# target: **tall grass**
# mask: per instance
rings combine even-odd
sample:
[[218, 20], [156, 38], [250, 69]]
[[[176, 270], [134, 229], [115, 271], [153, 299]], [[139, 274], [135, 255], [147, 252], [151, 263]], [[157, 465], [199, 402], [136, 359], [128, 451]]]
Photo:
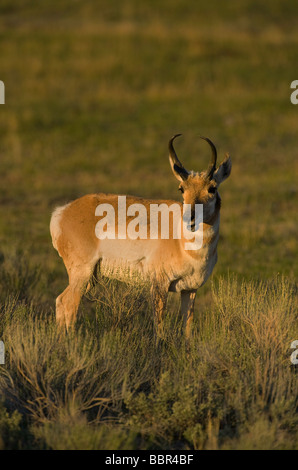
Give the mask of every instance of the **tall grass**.
[[[298, 336], [295, 286], [286, 278], [278, 277], [266, 282], [242, 281], [235, 277], [230, 279], [219, 279], [213, 283], [213, 304], [197, 312], [193, 336], [189, 341], [185, 341], [176, 301], [172, 300], [165, 316], [165, 338], [156, 342], [153, 320], [146, 291], [109, 280], [101, 280], [98, 292], [94, 289], [91, 297], [103, 300], [96, 303], [93, 315], [83, 310], [75, 329], [65, 336], [57, 330], [53, 314], [39, 311], [38, 306], [10, 297], [1, 310], [1, 335], [6, 347], [6, 364], [1, 368], [0, 391], [5, 412], [0, 421], [0, 429], [12, 427], [19, 437], [16, 446], [46, 448], [100, 448], [121, 449], [146, 448], [199, 449], [254, 448], [287, 449], [297, 447], [297, 370], [290, 361], [291, 343]], [[3, 430], [2, 447], [8, 447], [12, 444]]]

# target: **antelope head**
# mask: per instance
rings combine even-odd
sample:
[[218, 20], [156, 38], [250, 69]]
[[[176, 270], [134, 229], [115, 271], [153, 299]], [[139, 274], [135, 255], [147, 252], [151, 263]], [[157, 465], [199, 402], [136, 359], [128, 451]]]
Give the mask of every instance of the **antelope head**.
[[201, 172], [187, 171], [177, 156], [173, 144], [174, 139], [182, 134], [176, 134], [169, 140], [169, 157], [172, 170], [175, 176], [180, 183], [179, 188], [182, 194], [184, 204], [191, 204], [191, 230], [195, 231], [195, 204], [203, 204], [203, 217], [204, 223], [211, 223], [215, 213], [219, 211], [220, 205], [220, 197], [218, 191], [219, 185], [230, 175], [232, 166], [231, 159], [227, 153], [221, 164], [217, 168], [217, 151], [215, 146], [210, 139], [201, 136], [210, 146], [212, 151], [211, 158], [207, 170]]

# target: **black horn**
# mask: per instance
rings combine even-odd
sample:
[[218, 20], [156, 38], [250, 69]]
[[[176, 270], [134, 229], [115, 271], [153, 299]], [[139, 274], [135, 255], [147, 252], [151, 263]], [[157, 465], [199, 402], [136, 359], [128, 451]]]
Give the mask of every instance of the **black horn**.
[[180, 177], [184, 180], [188, 178], [189, 174], [189, 173], [184, 167], [178, 158], [174, 148], [173, 143], [174, 139], [182, 135], [183, 134], [175, 134], [170, 140], [168, 146], [171, 165], [174, 172], [174, 173], [178, 173]]
[[210, 146], [212, 151], [211, 160], [207, 169], [207, 176], [209, 180], [211, 180], [216, 169], [217, 157], [217, 151], [215, 146], [212, 141], [208, 138], [201, 136], [200, 137], [200, 138], [206, 141]]

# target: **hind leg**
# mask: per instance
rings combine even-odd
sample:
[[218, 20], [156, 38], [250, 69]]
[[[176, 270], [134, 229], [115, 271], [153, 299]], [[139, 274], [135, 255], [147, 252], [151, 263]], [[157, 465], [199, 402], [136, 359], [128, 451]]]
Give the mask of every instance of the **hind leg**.
[[59, 327], [59, 328], [63, 328], [65, 325], [65, 309], [63, 299], [67, 294], [69, 290], [69, 286], [57, 297], [56, 302], [56, 322]]
[[86, 287], [92, 273], [92, 268], [89, 267], [79, 266], [69, 272], [69, 285], [58, 297], [56, 301], [56, 320], [59, 327], [64, 327], [65, 325], [67, 330], [75, 323], [78, 309], [82, 296], [85, 291]]

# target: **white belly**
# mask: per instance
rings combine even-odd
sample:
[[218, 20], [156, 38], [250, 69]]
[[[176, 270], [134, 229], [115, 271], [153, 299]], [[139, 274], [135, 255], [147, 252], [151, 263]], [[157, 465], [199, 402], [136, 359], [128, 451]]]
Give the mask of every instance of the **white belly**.
[[156, 242], [144, 240], [101, 240], [99, 252], [100, 268], [102, 275], [123, 281], [137, 283], [143, 283], [148, 281], [152, 270], [150, 267], [150, 260], [156, 249]]

